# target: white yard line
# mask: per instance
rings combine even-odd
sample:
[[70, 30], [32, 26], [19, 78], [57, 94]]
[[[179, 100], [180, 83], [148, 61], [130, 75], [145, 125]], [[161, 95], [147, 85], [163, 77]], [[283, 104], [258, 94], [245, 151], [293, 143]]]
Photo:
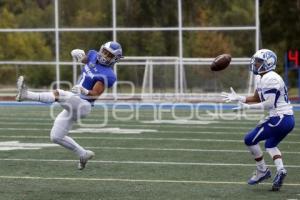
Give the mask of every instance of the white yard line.
[[[114, 182], [134, 182], [155, 183], [175, 183], [196, 184], [217, 184], [224, 185], [222, 184], [235, 185], [248, 185], [244, 182], [237, 182], [231, 181], [233, 182], [221, 181], [214, 181], [194, 180], [169, 180], [149, 179], [128, 179], [108, 178], [84, 178], [64, 177], [42, 177], [22, 176], [0, 176], [0, 179], [8, 179], [39, 180], [53, 180], [74, 181], [93, 181]], [[300, 186], [300, 183], [284, 183], [284, 186]], [[271, 183], [261, 183], [259, 184], [267, 185], [271, 185]]]
[[15, 122], [17, 121], [12, 122], [10, 121], [6, 122], [2, 121], [1, 123], [0, 121], [0, 125], [23, 125], [38, 126], [44, 126], [48, 125], [49, 126], [53, 125], [53, 122], [31, 122], [33, 121], [29, 122], [24, 121], [20, 122]]
[[[115, 123], [108, 123], [109, 126], [115, 125], [119, 126], [123, 126], [136, 127], [134, 126], [143, 127], [151, 127], [155, 126], [164, 127], [170, 127], [174, 128], [174, 126], [178, 126], [186, 128], [212, 128], [237, 129], [241, 129], [246, 128], [248, 129], [252, 127], [250, 126], [242, 126], [236, 127], [220, 126], [216, 126], [216, 125], [220, 125], [221, 123], [199, 121], [199, 123], [194, 123], [196, 122], [190, 123], [185, 123], [185, 124], [173, 122], [172, 125], [168, 124], [160, 123], [162, 124], [157, 123], [149, 124], [138, 124], [132, 122], [132, 121], [127, 124], [123, 122]], [[2, 121], [1, 123], [0, 121], [0, 125], [29, 125], [34, 126], [47, 125], [52, 126], [54, 122], [26, 122], [22, 121], [18, 122], [14, 121], [13, 122], [9, 121], [6, 122]], [[87, 123], [85, 119], [82, 123], [86, 125], [90, 124], [88, 123]], [[97, 123], [89, 123], [92, 125], [97, 125]], [[102, 122], [98, 120], [98, 121], [100, 125], [104, 122]], [[209, 123], [213, 123], [214, 125], [208, 125]]]
[[[143, 151], [174, 151], [193, 152], [213, 152], [232, 153], [245, 153], [249, 154], [249, 151], [247, 150], [241, 150], [223, 149], [224, 150], [216, 149], [194, 149], [176, 148], [137, 148], [119, 147], [85, 147], [88, 149], [94, 149], [113, 150], [124, 150]], [[300, 152], [296, 152], [282, 151], [283, 154], [300, 154]]]
[[122, 129], [115, 127], [117, 128], [80, 128], [72, 130], [68, 133], [101, 133], [99, 134], [103, 133], [116, 134], [134, 134], [151, 133], [157, 133], [158, 131], [154, 129]]
[[[160, 127], [167, 128], [173, 128], [178, 129], [176, 128], [193, 129], [212, 129], [216, 130], [218, 129], [225, 130], [223, 129], [246, 131], [248, 131], [255, 127], [255, 125], [251, 126], [239, 126], [241, 125], [235, 126], [214, 126], [217, 124], [211, 125], [193, 125], [175, 124], [171, 125], [163, 124], [129, 124], [113, 123], [109, 123], [109, 124], [104, 127], [108, 127], [115, 126], [122, 128], [120, 127], [131, 127], [150, 128], [162, 128]], [[48, 125], [52, 127], [53, 123], [40, 123], [12, 122], [0, 122], [0, 125], [22, 125], [41, 126]], [[10, 127], [6, 128], [0, 128], [0, 130], [3, 130], [10, 129]], [[293, 131], [299, 131], [300, 129], [298, 128], [294, 128]], [[85, 127], [86, 127], [90, 124], [85, 122], [84, 122]], [[94, 126], [98, 124], [92, 123], [90, 125]], [[103, 123], [101, 122], [100, 122], [99, 126]]]
[[[172, 162], [144, 161], [120, 161], [100, 160], [91, 160], [88, 162], [92, 163], [96, 163], [117, 164], [126, 164], [147, 165], [176, 165], [197, 166], [226, 166], [233, 167], [231, 166], [246, 167], [252, 167], [256, 166], [255, 164], [251, 164], [233, 163], [208, 163], [188, 162]], [[0, 161], [8, 161], [29, 162], [78, 162], [78, 160], [73, 160], [53, 159], [28, 159], [30, 158], [24, 159], [19, 158], [21, 159], [16, 158], [14, 159], [4, 158], [0, 158]], [[300, 168], [300, 165], [285, 165], [286, 168]], [[274, 165], [270, 165], [270, 166], [275, 167]]]
[[[18, 121], [22, 122], [27, 121], [47, 121], [51, 120], [51, 116], [50, 115], [48, 116], [30, 117], [26, 116], [22, 117], [17, 117], [18, 115], [15, 117], [10, 118], [8, 117], [0, 117], [0, 120], [11, 122], [9, 121]], [[230, 123], [231, 124], [255, 124], [255, 121], [235, 120], [221, 120], [215, 119], [217, 120], [205, 120], [205, 122], [209, 122], [217, 124], [226, 124]], [[93, 119], [90, 115], [88, 119], [84, 119], [84, 121], [95, 122], [101, 122], [101, 119]], [[140, 123], [142, 119], [138, 120], [140, 119], [132, 118], [134, 119], [127, 121], [130, 123]], [[110, 122], [111, 121], [120, 122], [123, 122], [119, 120], [115, 120], [111, 117], [109, 117]], [[143, 121], [143, 123], [145, 123], [150, 122], [147, 124], [155, 124], [157, 123], [152, 123], [156, 121]], [[202, 120], [193, 119], [192, 121], [198, 121], [200, 122], [204, 120]], [[167, 119], [165, 120], [172, 121], [176, 121], [172, 119]], [[95, 118], [98, 117], [100, 116], [95, 116]], [[176, 124], [179, 125], [183, 125], [181, 124]], [[175, 122], [174, 125], [176, 125]]]
[[[254, 126], [252, 127], [235, 127], [229, 126], [231, 127], [225, 126], [211, 126], [213, 125], [207, 126], [202, 125], [200, 126], [186, 125], [181, 125], [180, 128], [189, 129], [215, 129], [213, 130], [219, 129], [223, 130], [230, 129], [230, 130], [235, 129], [233, 130], [248, 131], [255, 127]], [[178, 128], [170, 125], [160, 125], [156, 124], [150, 125], [145, 125], [133, 124], [129, 125], [123, 124], [107, 124], [109, 125], [105, 126], [107, 128], [116, 125], [116, 127], [139, 127], [145, 129], [146, 127], [149, 128], [162, 128], [160, 127], [167, 128], [173, 128], [177, 129]], [[23, 127], [17, 128], [13, 128], [9, 127], [5, 128], [6, 127], [1, 127], [0, 130], [31, 130], [29, 131], [40, 130], [37, 128], [21, 128]], [[29, 123], [23, 123], [25, 122], [20, 123], [16, 122], [0, 122], [0, 124], [5, 125], [28, 125]], [[47, 125], [51, 126], [54, 124], [52, 123], [47, 124], [45, 123], [30, 123], [30, 125], [33, 126]], [[296, 128], [294, 128], [293, 131], [297, 131], [300, 130], [300, 129]], [[88, 127], [89, 124], [84, 123], [85, 127]], [[39, 129], [42, 130], [51, 130], [49, 129]], [[96, 124], [90, 124], [93, 125], [98, 125]]]
[[[211, 152], [217, 153], [221, 153], [219, 152], [226, 153], [245, 153], [249, 154], [249, 150], [220, 149], [199, 149], [193, 148], [195, 149], [179, 148], [142, 148], [136, 147], [132, 148], [128, 147], [112, 147], [104, 146], [100, 147], [96, 146], [88, 146], [87, 149], [91, 149], [110, 150], [122, 150], [143, 151], [172, 151], [193, 152], [208, 152], [213, 153]], [[58, 145], [50, 143], [51, 144], [29, 143], [21, 143], [18, 141], [7, 141], [1, 142], [0, 140], [0, 149], [4, 147], [10, 148], [19, 147], [29, 148], [44, 147], [57, 147]], [[296, 152], [284, 151], [281, 153], [288, 154], [300, 154], [300, 152]]]
[[[89, 136], [91, 137], [86, 137], [74, 136], [76, 137], [71, 137], [75, 139], [95, 140], [136, 140], [155, 141], [181, 141], [200, 142], [218, 142], [237, 143], [243, 143], [243, 140], [233, 140], [223, 139], [225, 140], [219, 139], [205, 139], [185, 138], [158, 138], [138, 137], [95, 137]], [[30, 135], [22, 136], [2, 135], [0, 135], [0, 138], [21, 138], [25, 139], [28, 138], [32, 138], [43, 139], [43, 138], [47, 139], [50, 137], [46, 136], [28, 136]], [[284, 141], [284, 144], [300, 144], [300, 142], [292, 141]]]
[[[157, 130], [155, 131], [149, 131], [152, 133], [158, 134], [162, 133], [166, 133], [185, 134], [196, 134], [203, 135], [201, 134], [216, 135], [238, 135], [243, 136], [245, 135], [247, 131], [238, 132], [220, 131], [193, 131], [181, 130], [183, 131], [177, 130], [170, 131], [164, 130]], [[43, 131], [50, 132], [51, 129], [49, 128], [13, 128], [10, 127], [6, 128], [0, 128], [0, 130], [11, 131], [22, 131], [22, 132], [26, 131], [35, 132], [39, 132]], [[111, 128], [117, 128], [115, 127], [111, 127], [111, 125], [107, 127], [103, 127], [103, 130], [95, 131], [98, 129], [93, 129], [93, 131], [87, 131], [86, 133], [92, 133], [93, 134], [98, 133], [103, 134], [107, 133], [109, 134], [111, 132], [107, 131], [108, 132], [103, 131], [104, 129]], [[299, 135], [297, 134], [289, 134], [288, 137], [299, 137]], [[75, 133], [79, 132], [75, 130], [77, 130], [78, 129], [75, 129], [70, 132]], [[127, 133], [128, 131], [126, 132], [125, 133], [123, 132], [119, 134], [129, 134], [131, 133]], [[80, 134], [85, 134], [84, 130], [83, 133], [81, 130]], [[143, 130], [147, 130], [149, 129], [145, 129]], [[113, 134], [117, 134], [119, 133], [115, 133]], [[135, 132], [134, 129], [133, 132]], [[143, 131], [146, 132], [148, 131]]]
[[[189, 125], [176, 124], [171, 125], [161, 124], [148, 124], [150, 125], [144, 124], [135, 124], [137, 125], [121, 124], [117, 126], [124, 127], [136, 127], [134, 126], [141, 127], [152, 127], [152, 128], [156, 126], [160, 127], [169, 128], [177, 128], [184, 127], [186, 129], [192, 128], [193, 129], [228, 129], [233, 130], [231, 129], [238, 130], [250, 130], [253, 128], [255, 128], [255, 125], [251, 126], [240, 126], [238, 122], [237, 125], [225, 126], [215, 126], [218, 124], [204, 125]], [[297, 131], [300, 130], [299, 128], [294, 128], [293, 131]], [[177, 125], [180, 126], [178, 127], [177, 126]]]
[[48, 128], [49, 129], [45, 128], [47, 129], [43, 128], [12, 128], [10, 127], [6, 128], [2, 128], [1, 126], [0, 130], [11, 131], [48, 131], [52, 130]]

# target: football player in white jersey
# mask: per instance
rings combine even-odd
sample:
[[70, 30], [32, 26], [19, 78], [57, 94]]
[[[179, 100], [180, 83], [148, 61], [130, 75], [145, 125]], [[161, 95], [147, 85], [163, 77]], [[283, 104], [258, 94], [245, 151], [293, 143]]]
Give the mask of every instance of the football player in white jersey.
[[266, 179], [271, 177], [271, 173], [263, 158], [263, 153], [258, 143], [261, 141], [265, 140], [265, 148], [273, 160], [277, 170], [273, 183], [272, 188], [273, 191], [278, 191], [282, 185], [283, 181], [287, 174], [287, 171], [284, 167], [282, 159], [282, 155], [280, 151], [277, 147], [280, 142], [293, 130], [295, 122], [294, 121], [293, 110], [288, 98], [287, 89], [283, 80], [275, 71], [277, 60], [277, 56], [273, 51], [266, 49], [261, 49], [254, 54], [250, 62], [251, 71], [256, 75], [256, 90], [253, 96], [246, 97], [237, 95], [231, 87], [231, 93], [227, 93], [223, 92], [222, 95], [226, 102], [230, 102], [235, 101], [239, 102], [239, 106], [233, 108], [234, 110], [253, 109], [263, 109], [269, 111], [269, 115], [266, 119], [261, 121], [256, 127], [246, 134], [244, 141], [250, 152], [254, 157], [257, 168], [253, 176], [249, 179], [248, 184], [252, 185], [257, 184]]
[[94, 152], [85, 149], [81, 146], [68, 135], [73, 124], [79, 119], [87, 116], [91, 111], [91, 107], [96, 99], [104, 92], [105, 88], [111, 88], [117, 79], [112, 67], [116, 63], [122, 58], [122, 49], [120, 44], [114, 41], [110, 41], [102, 45], [99, 51], [93, 50], [89, 50], [87, 54], [82, 50], [78, 49], [72, 50], [71, 54], [77, 61], [85, 64], [86, 65], [82, 68], [81, 77], [78, 84], [73, 87], [71, 91], [66, 91], [59, 89], [49, 92], [44, 92], [38, 93], [29, 91], [25, 85], [23, 76], [19, 77], [17, 84], [18, 93], [16, 99], [18, 101], [23, 101], [27, 100], [32, 101], [37, 101], [45, 103], [49, 103], [58, 102], [64, 110], [56, 117], [55, 121], [50, 134], [50, 137], [52, 141], [74, 152], [79, 158], [78, 169], [80, 170], [84, 169], [88, 160], [94, 156]]

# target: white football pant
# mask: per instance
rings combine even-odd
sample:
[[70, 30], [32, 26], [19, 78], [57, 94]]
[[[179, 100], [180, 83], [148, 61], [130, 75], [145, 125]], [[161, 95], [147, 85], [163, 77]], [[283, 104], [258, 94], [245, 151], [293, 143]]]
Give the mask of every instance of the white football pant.
[[50, 134], [51, 141], [71, 150], [79, 156], [83, 156], [86, 152], [86, 150], [73, 140], [68, 134], [72, 127], [73, 123], [82, 118], [86, 117], [91, 111], [91, 104], [87, 101], [82, 99], [77, 95], [73, 93], [66, 91], [62, 90], [58, 90], [59, 94], [59, 98], [58, 101], [64, 109], [56, 118]]

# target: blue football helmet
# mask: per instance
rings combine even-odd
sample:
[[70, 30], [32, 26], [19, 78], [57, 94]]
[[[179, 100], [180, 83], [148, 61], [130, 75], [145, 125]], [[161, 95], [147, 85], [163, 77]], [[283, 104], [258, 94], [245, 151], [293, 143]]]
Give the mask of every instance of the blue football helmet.
[[277, 62], [277, 58], [276, 54], [272, 51], [267, 49], [262, 49], [260, 50], [259, 50], [252, 56], [250, 66], [250, 70], [256, 75], [268, 72], [269, 71], [274, 70], [276, 67]]
[[98, 59], [99, 63], [107, 66], [112, 66], [122, 58], [123, 58], [122, 53], [122, 49], [120, 44], [116, 42], [111, 41], [102, 45], [99, 51], [97, 57], [97, 61]]

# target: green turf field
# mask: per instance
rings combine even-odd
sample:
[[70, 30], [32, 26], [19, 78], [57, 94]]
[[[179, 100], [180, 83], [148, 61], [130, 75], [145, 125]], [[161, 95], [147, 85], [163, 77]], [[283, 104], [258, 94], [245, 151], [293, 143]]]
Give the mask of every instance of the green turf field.
[[[255, 169], [255, 164], [243, 143], [243, 135], [254, 126], [259, 119], [256, 115], [250, 120], [236, 119], [237, 115], [227, 110], [221, 118], [203, 111], [192, 113], [186, 110], [178, 110], [174, 113], [177, 117], [186, 118], [191, 114], [191, 119], [186, 121], [182, 120], [174, 121], [171, 114], [167, 109], [157, 113], [150, 109], [136, 111], [123, 109], [113, 113], [109, 108], [106, 120], [103, 108], [95, 108], [89, 117], [83, 121], [83, 126], [74, 125], [71, 135], [80, 144], [96, 153], [96, 157], [89, 162], [85, 170], [81, 171], [77, 170], [77, 157], [71, 152], [61, 147], [56, 146], [37, 149], [25, 149], [32, 147], [36, 144], [52, 144], [49, 139], [49, 134], [53, 121], [49, 114], [51, 108], [36, 106], [0, 106], [0, 200], [61, 200], [70, 199], [74, 200], [143, 199], [158, 199], [167, 200], [182, 199], [186, 200], [223, 199], [236, 200], [245, 199], [270, 200], [300, 199], [300, 127], [299, 123], [300, 112], [296, 112], [296, 128], [279, 146], [283, 154], [288, 174], [281, 192], [271, 192], [271, 179], [260, 185], [250, 186], [245, 183]], [[274, 174], [275, 168], [269, 157], [266, 153], [265, 159]], [[107, 120], [108, 125], [102, 128], [95, 126]], [[16, 147], [24, 149], [10, 150], [3, 150], [4, 147], [9, 148]], [[152, 121], [160, 117], [161, 121]], [[55, 115], [60, 109], [55, 109]]]

